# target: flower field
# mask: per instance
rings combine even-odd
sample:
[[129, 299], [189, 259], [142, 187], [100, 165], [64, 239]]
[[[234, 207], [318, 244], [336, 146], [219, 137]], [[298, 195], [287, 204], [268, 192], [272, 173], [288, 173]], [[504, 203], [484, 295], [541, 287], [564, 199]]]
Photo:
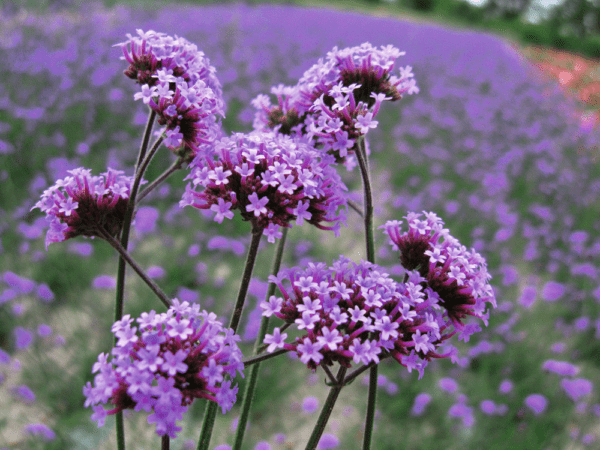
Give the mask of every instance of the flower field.
[[[109, 177], [108, 168], [125, 171], [119, 181], [130, 178], [149, 110], [138, 87], [122, 73], [128, 68], [119, 45], [140, 28], [180, 36], [197, 45], [215, 68], [225, 102], [224, 132], [249, 132], [261, 119], [253, 100], [280, 84], [294, 85], [305, 71], [336, 46], [393, 46], [407, 53], [399, 57], [397, 66], [411, 66], [419, 90], [397, 102], [382, 104], [376, 122], [366, 123], [374, 201], [375, 259], [384, 272], [374, 283], [401, 282], [406, 274], [398, 255], [399, 233], [389, 221], [411, 221], [409, 212], [435, 212], [452, 235], [474, 255], [485, 257], [497, 306], [467, 322], [470, 330], [452, 341], [458, 352], [450, 358], [432, 359], [424, 370], [409, 370], [402, 355], [380, 361], [372, 449], [596, 449], [600, 435], [600, 129], [592, 119], [581, 121], [581, 104], [563, 88], [572, 85], [589, 105], [597, 97], [592, 79], [598, 66], [585, 65], [586, 78], [572, 76], [575, 66], [556, 71], [559, 81], [539, 75], [533, 65], [506, 42], [485, 34], [346, 12], [285, 6], [236, 4], [224, 6], [170, 6], [154, 11], [122, 6], [36, 15], [32, 12], [0, 17], [0, 244], [0, 449], [115, 449], [115, 416], [109, 415], [101, 428], [87, 399], [102, 397], [102, 389], [90, 387], [101, 354], [111, 351], [114, 335], [131, 332], [126, 321], [113, 327], [118, 255], [103, 239], [57, 237], [58, 218], [49, 224], [37, 203], [51, 196], [43, 192], [81, 166]], [[224, 200], [201, 173], [206, 167], [177, 167], [172, 177], [141, 199], [132, 228], [128, 251], [167, 296], [213, 312], [224, 324], [232, 314], [247, 252], [254, 242], [254, 230], [267, 204], [243, 184], [253, 173], [228, 161], [217, 168], [219, 186], [238, 169], [239, 186]], [[303, 450], [330, 388], [317, 351], [309, 358], [287, 342], [289, 352], [262, 363], [242, 449]], [[321, 262], [329, 267], [348, 257], [358, 274], [366, 257], [362, 220], [355, 210], [347, 208], [347, 226], [333, 216], [316, 216], [317, 202], [299, 200], [291, 177], [280, 208], [293, 201], [293, 212], [276, 217], [283, 225], [293, 219], [282, 260], [282, 278], [305, 284], [302, 293], [318, 289], [308, 271], [295, 279], [291, 268]], [[369, 378], [366, 371], [342, 389], [318, 449], [355, 449], [362, 442]], [[274, 225], [259, 224], [270, 233], [262, 237], [239, 329], [239, 349], [250, 356], [264, 310], [275, 312], [275, 302], [264, 303], [277, 234]], [[303, 163], [319, 174], [319, 190], [344, 182], [347, 200], [360, 208], [363, 198], [359, 167], [327, 164], [316, 156]], [[127, 271], [124, 312], [138, 318], [167, 310], [132, 270]], [[124, 411], [127, 449], [161, 448], [161, 440], [146, 411]], [[206, 402], [193, 392], [171, 449], [196, 449]], [[237, 376], [238, 400], [226, 414], [217, 413], [210, 449], [227, 450], [233, 445], [245, 381]], [[175, 346], [202, 330], [183, 326], [200, 314], [190, 308], [179, 323], [169, 321]], [[154, 180], [177, 158], [163, 146], [147, 168], [145, 180]], [[281, 315], [277, 309], [268, 332], [274, 349], [280, 343]], [[177, 374], [186, 352], [159, 350]], [[75, 224], [73, 200], [55, 203]], [[235, 161], [240, 139], [219, 150]], [[243, 217], [230, 211], [232, 197], [244, 200]], [[544, 71], [550, 70], [547, 56], [530, 53]], [[254, 156], [284, 167], [270, 152]], [[302, 308], [317, 310], [309, 299]], [[132, 363], [124, 352], [122, 366]], [[333, 350], [338, 336], [328, 338]], [[464, 318], [455, 310], [454, 323]]]

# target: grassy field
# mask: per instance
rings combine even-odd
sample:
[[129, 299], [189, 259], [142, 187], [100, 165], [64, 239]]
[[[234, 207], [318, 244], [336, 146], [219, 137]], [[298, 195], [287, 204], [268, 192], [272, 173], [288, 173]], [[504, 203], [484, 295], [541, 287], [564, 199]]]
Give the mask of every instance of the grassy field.
[[[227, 103], [226, 131], [250, 131], [254, 113], [249, 101], [278, 83], [294, 84], [301, 74], [335, 45], [391, 44], [407, 52], [400, 65], [412, 65], [421, 93], [387, 105], [369, 139], [376, 199], [375, 226], [405, 216], [408, 211], [435, 211], [464, 246], [476, 248], [488, 261], [498, 305], [490, 314], [489, 326], [459, 346], [460, 364], [444, 360], [431, 363], [421, 380], [392, 360], [382, 364], [373, 449], [542, 449], [595, 448], [599, 438], [600, 399], [595, 381], [600, 377], [600, 199], [600, 138], [597, 129], [581, 123], [576, 102], [555, 81], [539, 78], [521, 55], [497, 37], [422, 23], [319, 8], [236, 4], [221, 6], [171, 6], [146, 10], [130, 6], [1, 16], [0, 39], [3, 80], [0, 91], [0, 405], [0, 449], [115, 449], [114, 420], [97, 429], [81, 393], [99, 353], [110, 350], [117, 256], [106, 242], [80, 238], [43, 248], [47, 223], [39, 210], [29, 211], [44, 190], [72, 168], [84, 166], [99, 174], [111, 166], [131, 173], [146, 115], [143, 105], [132, 100], [137, 88], [121, 74], [125, 67], [116, 44], [138, 28], [180, 35], [197, 44], [216, 66]], [[156, 281], [169, 296], [196, 302], [227, 322], [237, 291], [251, 228], [238, 217], [220, 224], [196, 210], [177, 206], [184, 190], [185, 168], [145, 200], [134, 230], [131, 251], [142, 267], [152, 268]], [[310, 373], [303, 364], [284, 355], [263, 364], [244, 448], [301, 449], [319, 413], [309, 406], [315, 397], [320, 407], [327, 392], [323, 372]], [[342, 253], [357, 262], [364, 257], [361, 221], [349, 211], [349, 225], [339, 237], [304, 226], [291, 229], [283, 264], [288, 267], [315, 261], [330, 262]], [[337, 436], [339, 449], [359, 448], [368, 391], [362, 379], [343, 390], [327, 432]], [[274, 246], [263, 240], [240, 332], [245, 353], [252, 347]], [[160, 440], [141, 412], [126, 417], [126, 438], [130, 449], [159, 448]], [[134, 316], [151, 309], [164, 310], [150, 290], [130, 272], [126, 288], [126, 312]], [[197, 401], [184, 418], [183, 429], [171, 448], [195, 448], [205, 404]], [[376, 231], [377, 261], [400, 281], [403, 273], [382, 232]], [[232, 443], [237, 407], [217, 420], [212, 447]], [[148, 169], [147, 179], [157, 177], [175, 158], [163, 148]], [[358, 171], [338, 170], [357, 201], [361, 198]], [[574, 367], [571, 374], [559, 374], [548, 361], [565, 361]], [[532, 406], [532, 397], [545, 400], [544, 408]]]

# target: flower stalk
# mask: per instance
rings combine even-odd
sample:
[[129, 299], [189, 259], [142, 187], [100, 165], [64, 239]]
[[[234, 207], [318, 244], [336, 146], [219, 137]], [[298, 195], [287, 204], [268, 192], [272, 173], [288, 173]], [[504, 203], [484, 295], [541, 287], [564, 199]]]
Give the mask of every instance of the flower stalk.
[[183, 166], [183, 158], [178, 158], [175, 162], [156, 179], [140, 192], [137, 196], [137, 201], [139, 202], [149, 194], [167, 179], [171, 175], [178, 170]]
[[[375, 257], [373, 227], [373, 215], [374, 209], [373, 204], [372, 189], [370, 179], [368, 158], [366, 150], [366, 146], [365, 137], [363, 136], [357, 141], [356, 155], [359, 165], [363, 184], [364, 202], [364, 220], [367, 260], [372, 263], [375, 263]], [[378, 365], [374, 364], [370, 369], [369, 378], [369, 386], [367, 407], [363, 445], [363, 450], [369, 450], [371, 447], [372, 429], [373, 430], [375, 410], [377, 390]]]
[[[122, 319], [123, 314], [123, 307], [124, 291], [126, 272], [126, 259], [121, 255], [119, 259], [117, 274], [115, 310], [114, 318], [115, 322]], [[121, 232], [121, 239], [120, 244], [123, 249], [127, 249], [129, 240], [130, 229], [135, 205], [135, 193], [132, 185], [132, 189], [130, 193], [129, 204], [125, 214], [124, 220]], [[138, 168], [146, 153], [156, 115], [156, 113], [151, 109], [149, 114], [139, 151], [134, 175], [137, 175]], [[116, 424], [117, 446], [117, 450], [125, 450], [125, 441], [123, 415], [121, 411], [116, 414]], [[116, 336], [114, 340], [114, 346], [117, 342]]]
[[120, 255], [134, 270], [150, 288], [167, 308], [171, 307], [171, 302], [167, 295], [162, 290], [145, 272], [137, 263], [114, 237], [104, 230], [100, 230], [104, 233], [104, 238]]
[[[258, 251], [258, 249], [263, 232], [262, 228], [253, 227], [251, 241], [246, 260], [246, 263], [234, 310], [228, 327], [235, 333], [239, 324], [243, 310], [245, 300], [250, 282]], [[198, 450], [207, 450], [210, 442], [218, 405], [212, 402], [209, 402], [206, 409], [202, 429], [200, 435], [198, 446]]]
[[336, 384], [331, 387], [330, 391], [321, 411], [315, 427], [306, 446], [306, 450], [315, 450], [323, 433], [336, 401], [344, 384], [344, 377], [347, 369], [341, 365], [336, 376]]
[[[255, 360], [248, 379], [246, 383], [240, 415], [238, 422], [233, 450], [239, 450], [242, 444], [252, 402], [257, 383], [259, 370], [261, 361], [268, 358], [264, 358]], [[273, 262], [271, 274], [275, 276], [279, 272], [287, 235], [288, 228], [283, 228], [282, 235], [278, 243]], [[267, 332], [269, 321], [269, 317], [263, 316], [261, 320], [260, 328], [254, 346], [254, 355], [258, 355], [259, 350]], [[277, 284], [270, 282], [266, 296], [266, 302], [274, 294]], [[281, 354], [287, 352], [287, 350], [276, 353]], [[275, 354], [269, 354], [270, 357]]]

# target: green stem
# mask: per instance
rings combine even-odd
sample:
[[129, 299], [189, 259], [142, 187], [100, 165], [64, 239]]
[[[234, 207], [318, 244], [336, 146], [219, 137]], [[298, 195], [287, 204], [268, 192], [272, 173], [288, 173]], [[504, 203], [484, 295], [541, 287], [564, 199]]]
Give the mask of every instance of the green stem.
[[[126, 260], [121, 256], [118, 263], [114, 321], [120, 321], [123, 315], [123, 305], [126, 270]], [[146, 152], [156, 114], [152, 109], [148, 119], [140, 147], [135, 170], [133, 175], [137, 174], [137, 168], [144, 157]], [[132, 217], [134, 208], [135, 196], [132, 197], [130, 192], [130, 200], [125, 215], [121, 233], [121, 246], [127, 250]], [[123, 412], [118, 412], [115, 417], [116, 421], [117, 450], [125, 450], [125, 442]], [[114, 347], [116, 345], [118, 338], [114, 337]]]
[[[246, 264], [236, 302], [229, 326], [235, 334], [241, 318], [244, 303], [255, 263], [259, 245], [263, 232], [263, 228], [253, 228], [252, 233], [252, 237], [246, 260]], [[197, 450], [207, 450], [209, 445], [218, 406], [217, 402], [208, 401], [198, 445]]]
[[121, 258], [125, 260], [151, 289], [168, 309], [171, 305], [171, 301], [165, 293], [160, 288], [144, 271], [132, 258], [116, 239], [109, 234], [106, 230], [101, 230], [104, 236], [104, 239], [120, 254]]
[[367, 260], [372, 263], [375, 263], [374, 239], [373, 228], [373, 214], [374, 210], [373, 205], [372, 189], [370, 180], [369, 165], [367, 158], [365, 143], [364, 137], [361, 137], [358, 141], [355, 153], [359, 164], [363, 184], [364, 200], [364, 221], [366, 245], [367, 256]]
[[[345, 378], [344, 383], [345, 387], [346, 386], [352, 383], [356, 377], [368, 370], [376, 363], [372, 362], [368, 365], [364, 365], [357, 369]], [[391, 355], [390, 353], [387, 353], [380, 357], [380, 362], [392, 356]]]
[[238, 296], [231, 319], [229, 324], [229, 328], [236, 332], [240, 321], [247, 292], [250, 282], [257, 255], [258, 249], [263, 232], [263, 228], [253, 228], [252, 233], [252, 237], [246, 260], [246, 264], [238, 294]]
[[[374, 237], [373, 230], [373, 201], [369, 170], [369, 164], [366, 149], [366, 142], [363, 136], [358, 141], [355, 153], [359, 164], [363, 183], [364, 201], [364, 221], [366, 245], [367, 258], [369, 262], [375, 263]], [[374, 364], [370, 370], [369, 387], [367, 409], [363, 445], [363, 450], [370, 450], [374, 420], [377, 391], [378, 365]]]
[[142, 140], [140, 147], [140, 149], [136, 163], [136, 168], [135, 173], [137, 173], [137, 169], [140, 165], [144, 158], [147, 150], [154, 123], [156, 116], [156, 112], [150, 108], [150, 114], [149, 114]]
[[343, 386], [344, 382], [344, 376], [347, 369], [341, 365], [336, 376], [337, 384], [331, 387], [330, 391], [321, 411], [316, 425], [306, 446], [306, 450], [315, 450], [323, 433], [336, 401]]
[[169, 450], [170, 448], [170, 440], [169, 435], [163, 435], [161, 438], [161, 450]]
[[348, 206], [356, 212], [359, 216], [364, 218], [364, 216], [363, 212], [357, 204], [351, 200], [348, 200], [347, 202]]
[[244, 363], [244, 368], [256, 365], [261, 362], [275, 357], [288, 352], [290, 350], [283, 349], [274, 351], [273, 353], [262, 353], [252, 357], [245, 358], [241, 361]]
[[175, 162], [156, 179], [144, 189], [137, 195], [137, 202], [141, 201], [145, 197], [153, 190], [161, 184], [173, 173], [181, 168], [183, 164], [183, 160], [179, 157]]
[[376, 399], [377, 393], [378, 369], [379, 365], [375, 364], [370, 368], [369, 375], [369, 379], [368, 402], [365, 423], [365, 427], [363, 443], [363, 450], [370, 450], [374, 423]]
[[[243, 440], [246, 427], [259, 373], [260, 361], [268, 358], [260, 357], [260, 359], [254, 364], [250, 370], [250, 374], [246, 383], [240, 415], [238, 422], [233, 450], [240, 450]], [[282, 232], [282, 236], [278, 243], [271, 271], [271, 275], [275, 275], [279, 272], [288, 229], [284, 227]], [[261, 320], [260, 328], [254, 346], [254, 355], [257, 355], [268, 329], [269, 317], [263, 316]], [[266, 302], [274, 294], [276, 287], [276, 283], [269, 283], [268, 290], [266, 296]]]

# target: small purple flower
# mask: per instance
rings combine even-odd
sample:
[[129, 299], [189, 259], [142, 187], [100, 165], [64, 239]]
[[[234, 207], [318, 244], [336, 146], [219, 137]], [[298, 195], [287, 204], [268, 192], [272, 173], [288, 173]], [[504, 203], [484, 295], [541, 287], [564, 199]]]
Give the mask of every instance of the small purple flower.
[[[199, 310], [199, 304], [194, 305], [174, 299], [171, 308], [165, 313], [157, 314], [154, 310], [137, 319], [141, 329], [136, 333], [138, 327], [131, 327], [134, 320], [127, 315], [113, 325], [112, 330], [119, 339], [110, 359], [108, 354], [101, 354], [93, 368], [94, 384], [88, 382], [83, 390], [86, 399], [85, 406], [92, 406], [94, 411], [92, 418], [102, 427], [107, 416], [126, 409], [143, 410], [149, 413], [148, 422], [155, 424], [157, 434], [173, 437], [182, 429], [175, 424], [195, 398], [203, 398], [219, 403], [224, 413], [231, 408], [236, 398], [237, 386], [231, 387], [231, 381], [224, 379], [224, 374], [235, 377], [236, 371], [243, 375], [242, 355], [236, 343], [237, 337], [223, 327], [214, 314]], [[111, 403], [114, 408], [107, 410], [103, 407], [104, 403]]]
[[46, 214], [46, 220], [51, 224], [46, 236], [46, 250], [49, 244], [66, 240], [81, 235], [89, 237], [98, 237], [103, 238], [106, 233], [114, 237], [121, 229], [128, 203], [129, 190], [134, 178], [124, 176], [122, 171], [117, 171], [109, 168], [107, 172], [97, 176], [92, 176], [90, 169], [79, 168], [68, 171], [71, 175], [57, 181], [55, 185], [44, 191], [40, 199], [32, 209], [38, 208]]
[[[318, 152], [310, 146], [286, 136], [263, 132], [255, 132], [247, 135], [239, 134], [218, 141], [215, 154], [199, 154], [193, 162], [191, 174], [185, 179], [191, 179], [179, 206], [191, 205], [199, 209], [215, 211], [214, 220], [221, 223], [224, 218], [232, 219], [235, 209], [239, 211], [243, 219], [252, 223], [253, 227], [263, 231], [270, 243], [282, 235], [278, 228], [302, 224], [305, 220], [321, 229], [334, 230], [337, 234], [341, 225], [346, 219], [344, 211], [337, 211], [347, 205], [342, 191], [346, 189], [334, 167], [329, 164], [333, 161], [329, 155]], [[196, 190], [199, 186], [203, 188], [200, 192]], [[328, 221], [333, 225], [324, 225]]]

